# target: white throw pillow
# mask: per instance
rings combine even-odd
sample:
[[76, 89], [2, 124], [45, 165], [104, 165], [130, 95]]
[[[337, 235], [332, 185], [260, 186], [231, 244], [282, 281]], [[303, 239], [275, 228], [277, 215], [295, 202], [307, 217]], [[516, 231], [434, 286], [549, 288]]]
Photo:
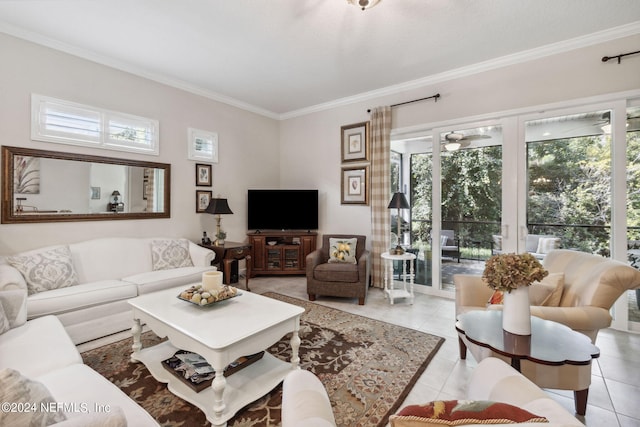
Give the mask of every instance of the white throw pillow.
[[441, 236], [441, 247], [447, 246], [448, 238], [447, 236]]
[[7, 262], [21, 273], [26, 281], [29, 295], [45, 291], [76, 285], [79, 283], [77, 275], [72, 262], [71, 252], [68, 246], [61, 246], [56, 248], [45, 251], [13, 256], [7, 258]]
[[344, 239], [334, 238], [329, 238], [330, 247], [329, 252], [329, 263], [350, 263], [355, 264], [357, 263], [356, 256], [357, 238]]
[[189, 251], [189, 242], [185, 239], [164, 239], [162, 240], [154, 240], [151, 242], [152, 258], [152, 267], [154, 271], [193, 266], [193, 263]]
[[[42, 410], [47, 404], [55, 402], [48, 389], [42, 383], [31, 380], [23, 376], [17, 371], [9, 368], [0, 370], [0, 401], [9, 403], [9, 405], [15, 404], [16, 410], [7, 410], [0, 411], [0, 426], [45, 426], [66, 420], [65, 415], [60, 411], [55, 411], [55, 404], [51, 406], [54, 410]], [[17, 409], [24, 408], [25, 405], [34, 410]], [[11, 405], [7, 408], [11, 409]]]
[[536, 253], [541, 254], [546, 254], [559, 247], [560, 242], [560, 238], [556, 238], [554, 237], [550, 238], [540, 237], [538, 243]]

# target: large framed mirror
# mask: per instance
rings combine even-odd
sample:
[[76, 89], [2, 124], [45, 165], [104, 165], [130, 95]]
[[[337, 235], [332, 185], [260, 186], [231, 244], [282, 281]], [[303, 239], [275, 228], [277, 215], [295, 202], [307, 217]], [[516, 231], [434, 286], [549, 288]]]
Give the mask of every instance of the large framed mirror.
[[41, 150], [17, 147], [2, 146], [2, 189], [1, 222], [5, 224], [16, 223], [53, 222], [170, 218], [170, 164]]

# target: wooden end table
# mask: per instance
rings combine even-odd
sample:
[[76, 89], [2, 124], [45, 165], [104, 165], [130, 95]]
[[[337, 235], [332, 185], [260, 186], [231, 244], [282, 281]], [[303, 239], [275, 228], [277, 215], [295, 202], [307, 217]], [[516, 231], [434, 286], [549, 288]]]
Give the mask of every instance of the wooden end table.
[[[521, 371], [521, 360], [528, 360], [537, 364], [551, 366], [573, 365], [589, 367], [589, 385], [592, 360], [599, 357], [600, 353], [599, 348], [591, 343], [588, 337], [562, 324], [532, 316], [531, 321], [532, 332], [530, 336], [517, 335], [504, 331], [502, 327], [502, 311], [496, 310], [478, 310], [468, 312], [460, 315], [456, 324], [456, 329], [461, 337], [459, 341], [460, 347], [460, 359], [466, 359], [466, 345], [462, 340], [462, 335], [473, 345], [480, 346], [511, 359], [511, 364], [516, 370]], [[573, 389], [576, 412], [580, 415], [585, 415], [588, 396], [588, 388], [577, 390]]]
[[234, 262], [244, 259], [246, 264], [245, 285], [247, 291], [250, 291], [249, 286], [249, 278], [251, 275], [251, 245], [244, 243], [225, 241], [224, 245], [204, 244], [200, 243], [199, 246], [215, 251], [216, 256], [211, 264], [217, 266], [219, 270], [223, 271], [224, 277], [224, 283], [228, 285], [231, 284], [231, 267]]

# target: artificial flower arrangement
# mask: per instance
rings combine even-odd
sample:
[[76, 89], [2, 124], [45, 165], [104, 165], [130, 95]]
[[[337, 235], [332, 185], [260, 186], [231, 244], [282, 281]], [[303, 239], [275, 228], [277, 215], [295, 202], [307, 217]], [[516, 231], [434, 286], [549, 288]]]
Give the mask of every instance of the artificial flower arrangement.
[[529, 286], [535, 281], [539, 281], [548, 275], [548, 271], [544, 269], [540, 263], [534, 256], [529, 253], [520, 254], [510, 253], [491, 256], [487, 261], [482, 277], [483, 282], [493, 289], [505, 292], [508, 292], [521, 286]]

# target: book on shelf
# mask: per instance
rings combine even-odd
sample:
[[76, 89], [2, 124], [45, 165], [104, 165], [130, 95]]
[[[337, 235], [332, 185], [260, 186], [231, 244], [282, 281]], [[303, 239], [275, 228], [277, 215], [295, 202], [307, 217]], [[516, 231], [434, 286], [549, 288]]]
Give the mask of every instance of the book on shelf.
[[[195, 391], [199, 392], [209, 387], [215, 376], [215, 371], [211, 365], [200, 355], [196, 353], [182, 350], [180, 350], [171, 357], [163, 361], [162, 364], [166, 369]], [[264, 354], [264, 350], [258, 353], [238, 358], [227, 366], [224, 371], [224, 376], [227, 377], [261, 359]]]

